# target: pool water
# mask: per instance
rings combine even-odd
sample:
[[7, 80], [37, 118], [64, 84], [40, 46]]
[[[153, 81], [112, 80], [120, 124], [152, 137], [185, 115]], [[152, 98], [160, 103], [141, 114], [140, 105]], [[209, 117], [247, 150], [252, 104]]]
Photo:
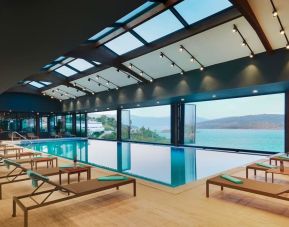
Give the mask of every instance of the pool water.
[[173, 187], [176, 187], [232, 168], [244, 165], [248, 163], [256, 161], [264, 157], [264, 156], [203, 150], [189, 147], [175, 147], [163, 145], [156, 145], [121, 142], [93, 140], [87, 140], [69, 139], [67, 140], [59, 139], [53, 140], [42, 140], [36, 141], [32, 144], [21, 144], [24, 146], [39, 151], [65, 158], [72, 159], [76, 156], [78, 161], [117, 172], [127, 174], [144, 179]]

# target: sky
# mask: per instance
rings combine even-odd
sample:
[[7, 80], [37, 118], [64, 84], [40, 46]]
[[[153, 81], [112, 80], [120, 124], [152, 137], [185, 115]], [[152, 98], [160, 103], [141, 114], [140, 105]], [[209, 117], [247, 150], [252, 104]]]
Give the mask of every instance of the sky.
[[252, 115], [263, 114], [284, 114], [285, 100], [284, 94], [275, 94], [273, 95], [266, 95], [249, 97], [229, 99], [219, 100], [200, 102], [192, 103], [196, 104], [197, 116], [202, 118], [211, 119], [216, 119], [225, 117], [238, 116]]
[[149, 107], [139, 108], [131, 109], [130, 111], [131, 115], [137, 116], [148, 117], [169, 117], [171, 112], [170, 111], [170, 105], [162, 105], [164, 106], [159, 106]]

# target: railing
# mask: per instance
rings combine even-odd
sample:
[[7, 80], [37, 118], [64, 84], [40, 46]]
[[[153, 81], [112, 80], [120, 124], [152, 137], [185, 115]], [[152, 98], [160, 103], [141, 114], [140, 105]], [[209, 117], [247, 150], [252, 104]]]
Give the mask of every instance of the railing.
[[14, 130], [11, 134], [11, 141], [15, 140], [14, 139], [14, 134], [18, 135], [21, 139], [22, 138], [27, 141], [31, 144], [32, 144], [32, 141], [26, 138], [26, 137], [15, 131]]

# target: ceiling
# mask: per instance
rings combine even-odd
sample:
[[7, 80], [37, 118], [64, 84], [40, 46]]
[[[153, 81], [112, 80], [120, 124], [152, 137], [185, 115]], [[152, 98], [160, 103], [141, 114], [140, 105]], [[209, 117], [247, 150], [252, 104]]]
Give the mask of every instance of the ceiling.
[[1, 29], [0, 44], [0, 74], [1, 78], [0, 89], [0, 93], [17, 84], [17, 82], [26, 78], [38, 72], [43, 66], [74, 48], [97, 32], [103, 29], [145, 2], [142, 0], [108, 0], [104, 1], [86, 0], [81, 1], [77, 0], [72, 1], [68, 0], [51, 0], [47, 1], [43, 0], [5, 0], [1, 1], [0, 14], [0, 25]]
[[[264, 39], [268, 41], [273, 50], [286, 47], [286, 40], [280, 33], [280, 26], [276, 17], [272, 16], [272, 6], [270, 1], [248, 0], [231, 0], [234, 6], [206, 18], [195, 24], [187, 25], [172, 8], [178, 1], [168, 0], [166, 4], [161, 4], [147, 12], [135, 19], [136, 24], [130, 22], [120, 27], [120, 33], [116, 32], [103, 38], [106, 41], [82, 44], [85, 40], [145, 2], [146, 1], [125, 1], [129, 4], [118, 1], [109, 1], [97, 4], [90, 1], [79, 9], [76, 3], [69, 3], [69, 10], [64, 12], [65, 4], [61, 3], [63, 7], [49, 3], [49, 10], [44, 7], [45, 14], [39, 12], [21, 22], [22, 28], [20, 32], [5, 26], [10, 35], [9, 40], [11, 52], [6, 48], [11, 57], [4, 59], [5, 52], [0, 54], [1, 58], [5, 64], [0, 69], [2, 75], [12, 75], [11, 79], [0, 85], [0, 92], [29, 75], [31, 79], [54, 82], [45, 89], [36, 89], [29, 86], [16, 86], [9, 90], [27, 92], [34, 90], [38, 94], [44, 93], [60, 100], [64, 100], [105, 91], [109, 91], [141, 82], [149, 82], [159, 78], [197, 69], [202, 66], [206, 67], [244, 57], [249, 57], [251, 51], [255, 55], [269, 50], [263, 46]], [[185, 27], [150, 43], [134, 31], [139, 31], [133, 27], [144, 21], [145, 22], [156, 15], [161, 14], [167, 7]], [[66, 77], [54, 71], [38, 73], [40, 68], [62, 55], [69, 57], [80, 58], [90, 62], [99, 61], [101, 65], [96, 65], [91, 69], [80, 71], [70, 77]], [[139, 48], [134, 49], [130, 52], [118, 55], [103, 44], [107, 41], [115, 40], [128, 30], [141, 44]], [[289, 14], [289, 2], [282, 0], [273, 0], [286, 33], [289, 35]], [[247, 11], [250, 6], [253, 13], [234, 16], [235, 7], [239, 9], [237, 4], [244, 4]], [[31, 3], [31, 7], [36, 8], [44, 5], [47, 3]], [[25, 44], [19, 42], [19, 33], [22, 41], [22, 34], [28, 34], [24, 38]], [[225, 14], [233, 14], [232, 19], [228, 20]], [[231, 32], [235, 24], [239, 32]], [[179, 51], [181, 44], [187, 51]], [[192, 56], [198, 61], [190, 62]], [[12, 4], [6, 4], [4, 8], [8, 6], [12, 9]], [[264, 36], [260, 36], [260, 29], [264, 32]], [[8, 25], [13, 26], [12, 18]], [[166, 57], [159, 58], [162, 52]], [[242, 46], [243, 40], [248, 45]], [[15, 44], [11, 49], [13, 40]], [[110, 5], [115, 5], [111, 10]], [[35, 20], [36, 16], [41, 20]], [[255, 15], [257, 20], [253, 21]], [[5, 20], [9, 19], [8, 14]], [[4, 15], [0, 14], [0, 19]]]

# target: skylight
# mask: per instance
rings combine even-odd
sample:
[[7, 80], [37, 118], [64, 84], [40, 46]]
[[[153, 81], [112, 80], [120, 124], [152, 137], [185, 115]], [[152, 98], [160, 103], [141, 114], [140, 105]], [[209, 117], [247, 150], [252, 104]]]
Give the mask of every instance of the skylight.
[[184, 27], [181, 22], [177, 19], [171, 11], [167, 10], [159, 15], [145, 22], [134, 29], [135, 33], [136, 32], [144, 39], [148, 42], [151, 42], [160, 38], [176, 31]]
[[58, 57], [58, 58], [53, 61], [55, 61], [59, 62], [64, 60], [66, 58], [63, 56], [62, 56]]
[[72, 69], [70, 69], [70, 68], [66, 66], [63, 66], [55, 70], [57, 72], [67, 77], [69, 77], [76, 74], [78, 73]]
[[122, 35], [112, 40], [105, 44], [106, 48], [107, 47], [116, 53], [116, 54], [121, 55], [137, 48], [144, 45], [143, 44], [143, 43], [133, 36], [131, 33], [127, 32]]
[[104, 29], [88, 39], [89, 40], [91, 41], [96, 40], [107, 34], [113, 30], [115, 28], [113, 27], [108, 27]]
[[146, 3], [137, 8], [128, 14], [117, 21], [116, 23], [126, 23], [131, 20], [143, 13], [143, 12], [147, 10], [152, 6], [156, 4], [153, 2], [146, 2]]
[[90, 68], [94, 67], [95, 66], [83, 59], [77, 58], [79, 59], [76, 59], [72, 61], [69, 63], [67, 64], [70, 66], [78, 70], [79, 71], [84, 71]]
[[48, 64], [44, 66], [43, 69], [47, 69], [51, 67], [52, 65], [53, 64]]
[[184, 0], [178, 4], [174, 7], [180, 14], [185, 20], [188, 24], [191, 24], [201, 20], [212, 15], [229, 7], [233, 5], [227, 0], [213, 0], [215, 1], [209, 0]]
[[29, 84], [37, 88], [42, 88], [46, 85], [44, 85], [35, 81], [31, 81]]

